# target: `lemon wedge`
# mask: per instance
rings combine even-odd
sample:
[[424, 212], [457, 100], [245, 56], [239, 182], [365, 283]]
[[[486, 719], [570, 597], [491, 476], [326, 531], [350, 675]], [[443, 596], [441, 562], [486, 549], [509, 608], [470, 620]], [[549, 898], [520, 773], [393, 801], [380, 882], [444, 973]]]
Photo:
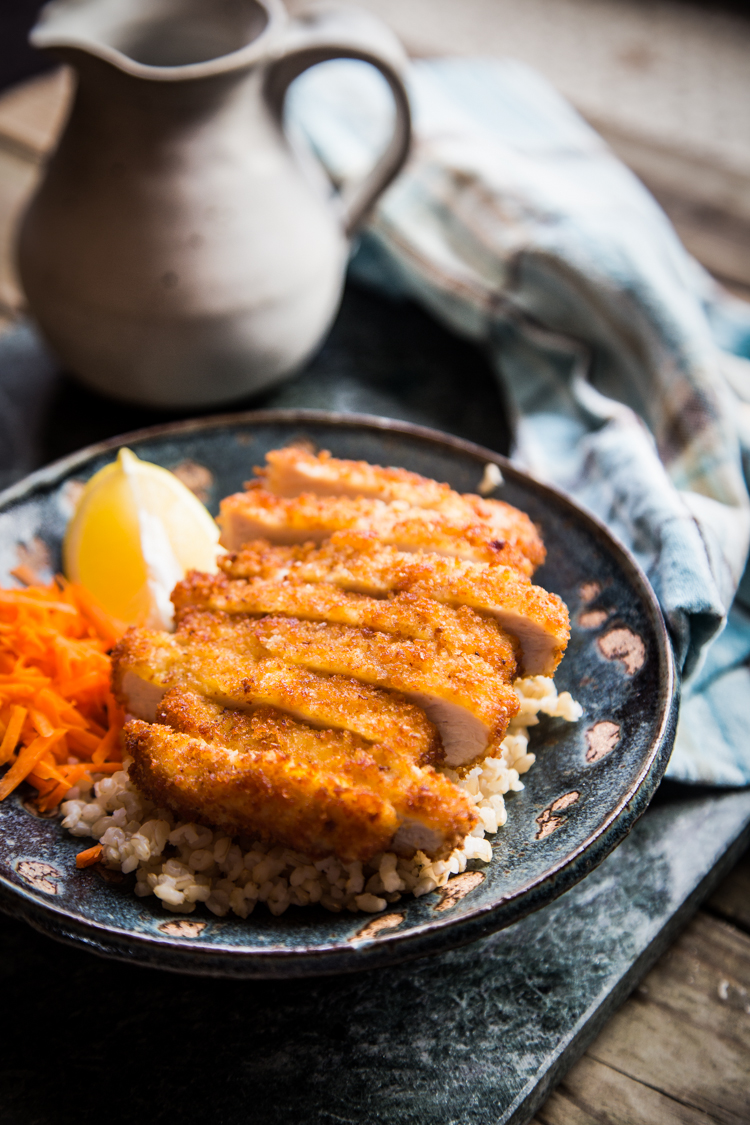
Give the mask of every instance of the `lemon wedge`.
[[142, 460], [125, 447], [114, 462], [101, 469], [86, 484], [66, 532], [63, 547], [64, 570], [69, 580], [82, 584], [107, 611], [124, 623], [169, 629], [174, 615], [169, 593], [190, 568], [211, 572], [216, 570], [219, 530], [208, 511], [174, 474], [159, 466]]

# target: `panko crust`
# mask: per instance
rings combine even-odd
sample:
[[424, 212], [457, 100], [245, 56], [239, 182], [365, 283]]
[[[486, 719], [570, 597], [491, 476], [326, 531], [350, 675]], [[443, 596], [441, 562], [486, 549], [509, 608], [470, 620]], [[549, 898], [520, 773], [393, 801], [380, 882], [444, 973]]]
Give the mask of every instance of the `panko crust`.
[[388, 500], [404, 500], [411, 505], [433, 507], [445, 504], [455, 495], [450, 486], [400, 468], [385, 468], [362, 461], [336, 459], [326, 450], [316, 454], [304, 445], [294, 444], [266, 454], [266, 467], [254, 469], [256, 479], [269, 491], [279, 496], [290, 498], [305, 492], [312, 492], [322, 496], [345, 496]]
[[385, 742], [414, 761], [437, 763], [444, 757], [439, 734], [422, 709], [391, 693], [342, 676], [322, 676], [269, 655], [249, 628], [231, 628], [231, 621], [206, 614], [183, 622], [175, 636], [148, 629], [129, 629], [113, 653], [113, 694], [125, 711], [152, 722], [161, 697], [172, 687], [183, 686], [234, 710], [247, 710], [260, 704], [272, 706], [316, 727], [350, 731], [372, 742]]
[[268, 452], [266, 469], [255, 469], [258, 484], [267, 491], [287, 500], [310, 493], [318, 496], [383, 501], [414, 509], [423, 509], [440, 513], [447, 519], [462, 524], [478, 521], [492, 528], [511, 545], [520, 550], [533, 565], [538, 566], [544, 561], [544, 547], [537, 531], [527, 514], [503, 501], [483, 498], [476, 494], [459, 494], [447, 485], [400, 468], [386, 468], [361, 461], [338, 459], [325, 450], [315, 454], [302, 444]]
[[126, 728], [126, 748], [133, 760], [130, 770], [133, 780], [152, 800], [171, 808], [182, 818], [207, 822], [233, 834], [248, 835], [285, 844], [315, 858], [334, 853], [346, 861], [365, 860], [390, 847], [408, 855], [414, 852], [398, 846], [398, 829], [406, 822], [418, 821], [435, 841], [435, 856], [449, 854], [475, 825], [477, 817], [462, 792], [431, 768], [422, 769], [394, 756], [389, 748], [369, 744], [346, 732], [315, 730], [271, 708], [260, 707], [249, 714], [226, 709], [194, 693], [174, 688], [163, 698], [154, 724], [131, 719]]
[[506, 632], [520, 641], [519, 670], [523, 675], [553, 675], [565, 651], [570, 636], [568, 609], [558, 596], [535, 585], [512, 569], [424, 552], [407, 553], [380, 542], [376, 535], [358, 532], [338, 532], [324, 545], [277, 546], [263, 539], [245, 545], [243, 549], [220, 559], [221, 571], [230, 579], [264, 579], [268, 581], [331, 584], [341, 589], [381, 598], [406, 591], [450, 606], [465, 607], [494, 618]]
[[[324, 677], [337, 677], [341, 681], [395, 693], [421, 708], [439, 730], [447, 764], [460, 768], [484, 756], [491, 745], [503, 737], [509, 721], [518, 711], [518, 697], [503, 674], [496, 672], [477, 655], [452, 656], [426, 641], [412, 641], [369, 630], [268, 616], [257, 618], [186, 609], [180, 613], [177, 639], [192, 638], [191, 644], [212, 639], [240, 657], [245, 656], [258, 661], [258, 667], [274, 657], [290, 670], [296, 666]], [[331, 707], [335, 704], [336, 692], [332, 689]]]
[[229, 833], [274, 841], [316, 858], [334, 854], [349, 863], [389, 850], [410, 856], [418, 846], [434, 859], [450, 854], [479, 822], [468, 796], [432, 766], [439, 762], [461, 771], [497, 748], [520, 704], [512, 685], [515, 674], [552, 675], [570, 638], [567, 610], [560, 599], [532, 584], [529, 578], [546, 557], [543, 542], [529, 517], [504, 502], [456, 492], [449, 486], [406, 471], [339, 459], [298, 446], [270, 452], [255, 481], [221, 503], [222, 544], [230, 549], [218, 575], [189, 574], [173, 593], [178, 630], [172, 635], [137, 628], [124, 636], [113, 657], [113, 689], [118, 701], [136, 715], [125, 726], [133, 780], [150, 798], [186, 819], [207, 822]]
[[529, 576], [544, 561], [545, 551], [539, 535], [528, 517], [505, 505], [496, 512], [482, 514], [482, 509], [458, 496], [447, 513], [437, 509], [412, 507], [401, 501], [387, 502], [377, 499], [319, 496], [309, 493], [290, 498], [279, 497], [263, 488], [252, 488], [229, 496], [220, 503], [221, 544], [229, 550], [238, 550], [246, 543], [262, 537], [282, 545], [301, 544], [311, 540], [320, 543], [336, 532], [344, 530], [375, 532], [383, 542], [407, 551], [421, 550], [493, 564], [504, 563]]
[[274, 578], [229, 579], [225, 574], [206, 574], [191, 572], [173, 589], [172, 600], [178, 614], [196, 608], [236, 615], [282, 615], [310, 621], [370, 629], [401, 638], [429, 642], [438, 650], [454, 656], [473, 655], [480, 657], [510, 681], [516, 673], [516, 642], [498, 626], [497, 622], [463, 605], [455, 607], [440, 603], [426, 593], [406, 591], [379, 598], [345, 590], [329, 582], [297, 582]]

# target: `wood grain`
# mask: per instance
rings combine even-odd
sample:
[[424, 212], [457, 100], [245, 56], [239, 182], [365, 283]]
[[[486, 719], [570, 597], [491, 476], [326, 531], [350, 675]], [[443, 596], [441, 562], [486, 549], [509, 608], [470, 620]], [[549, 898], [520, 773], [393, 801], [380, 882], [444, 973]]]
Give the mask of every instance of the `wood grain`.
[[537, 1112], [532, 1125], [707, 1125], [718, 1122], [731, 1125], [750, 1122], [750, 936], [723, 918], [745, 925], [750, 921], [750, 852], [738, 864], [684, 931]]
[[705, 1113], [694, 1109], [586, 1055], [568, 1075], [560, 1088], [553, 1093], [536, 1119], [537, 1125], [633, 1125], [647, 1122], [662, 1125], [706, 1125], [708, 1119]]
[[706, 904], [708, 910], [734, 924], [750, 935], [750, 852], [736, 865], [731, 875], [717, 889]]

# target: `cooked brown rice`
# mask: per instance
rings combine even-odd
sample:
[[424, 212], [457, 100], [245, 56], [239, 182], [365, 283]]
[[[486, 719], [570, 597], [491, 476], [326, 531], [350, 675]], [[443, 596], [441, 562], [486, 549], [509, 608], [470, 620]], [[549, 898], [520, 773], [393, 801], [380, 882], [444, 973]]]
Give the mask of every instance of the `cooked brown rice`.
[[318, 902], [331, 911], [379, 912], [406, 893], [421, 896], [445, 884], [450, 876], [465, 870], [468, 859], [489, 863], [493, 853], [489, 839], [506, 823], [505, 794], [524, 789], [520, 778], [536, 760], [528, 750], [528, 728], [538, 723], [539, 712], [576, 722], [583, 710], [567, 691], [559, 694], [552, 679], [536, 675], [514, 683], [522, 705], [495, 757], [488, 758], [461, 778], [448, 768], [442, 771], [464, 790], [482, 818], [480, 824], [446, 860], [432, 861], [420, 851], [409, 861], [386, 851], [366, 863], [344, 863], [332, 856], [316, 861], [288, 848], [268, 845], [242, 838], [230, 838], [220, 831], [176, 819], [169, 809], [158, 808], [135, 788], [128, 777], [127, 766], [110, 777], [94, 778], [93, 790], [72, 789], [61, 807], [63, 826], [75, 837], [92, 837], [103, 845], [102, 860], [107, 867], [136, 875], [135, 893], [140, 896], [156, 895], [167, 911], [188, 914], [202, 901], [216, 915], [225, 916], [230, 910], [245, 919], [260, 901], [275, 915], [280, 915], [292, 904], [302, 906]]

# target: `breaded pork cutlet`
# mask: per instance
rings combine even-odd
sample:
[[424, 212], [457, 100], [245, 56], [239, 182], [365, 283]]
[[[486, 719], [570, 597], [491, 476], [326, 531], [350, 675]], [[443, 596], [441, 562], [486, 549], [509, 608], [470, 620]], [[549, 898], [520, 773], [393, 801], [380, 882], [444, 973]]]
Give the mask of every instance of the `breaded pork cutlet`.
[[[234, 657], [258, 668], [273, 657], [287, 665], [290, 679], [296, 665], [313, 673], [396, 693], [422, 709], [440, 733], [445, 763], [453, 768], [462, 768], [485, 756], [504, 736], [509, 722], [518, 711], [519, 699], [509, 682], [512, 671], [497, 672], [480, 657], [465, 654], [455, 658], [428, 641], [411, 641], [375, 631], [270, 616], [257, 619], [192, 610], [179, 613], [176, 639], [190, 651], [211, 646], [231, 651]], [[337, 684], [331, 684], [332, 700], [337, 694]]]
[[292, 497], [305, 493], [314, 493], [321, 496], [343, 496], [406, 501], [410, 506], [439, 507], [449, 502], [454, 493], [450, 486], [399, 468], [385, 468], [362, 461], [344, 460], [332, 457], [326, 450], [315, 454], [303, 445], [292, 445], [268, 452], [265, 467], [255, 469], [256, 477], [267, 490], [283, 497]]
[[523, 675], [552, 676], [564, 653], [569, 637], [568, 609], [559, 597], [533, 584], [508, 567], [494, 566], [422, 552], [409, 553], [381, 543], [374, 534], [338, 532], [319, 548], [312, 544], [288, 547], [276, 546], [260, 540], [218, 560], [222, 570], [230, 579], [264, 579], [271, 582], [324, 583], [380, 599], [405, 591], [452, 606], [465, 606], [495, 619], [500, 626], [520, 643], [519, 670]]
[[141, 790], [159, 805], [167, 805], [182, 818], [207, 822], [233, 834], [242, 834], [279, 842], [315, 858], [333, 853], [345, 861], [366, 860], [386, 849], [410, 857], [418, 847], [435, 859], [451, 852], [475, 826], [476, 816], [463, 793], [431, 768], [421, 768], [382, 745], [369, 743], [347, 732], [313, 729], [273, 709], [261, 706], [250, 713], [228, 710], [196, 693], [177, 688], [169, 691], [158, 706], [155, 724], [132, 719], [126, 726], [126, 749], [133, 759], [131, 775]]
[[386, 468], [365, 462], [336, 459], [325, 450], [316, 455], [298, 444], [267, 453], [265, 468], [255, 470], [258, 479], [264, 489], [280, 497], [291, 498], [306, 494], [328, 497], [362, 498], [435, 511], [452, 522], [465, 525], [477, 522], [492, 528], [496, 537], [520, 551], [536, 567], [544, 561], [544, 548], [536, 529], [527, 514], [502, 501], [484, 499], [477, 494], [458, 494], [448, 485], [399, 468]]
[[544, 560], [544, 548], [531, 522], [521, 512], [513, 525], [502, 530], [458, 496], [459, 510], [444, 514], [441, 510], [410, 506], [400, 500], [390, 503], [377, 499], [317, 496], [309, 493], [292, 498], [279, 497], [263, 488], [251, 487], [244, 492], [227, 496], [220, 504], [221, 545], [234, 552], [254, 539], [264, 538], [273, 543], [291, 545], [312, 541], [319, 544], [336, 532], [343, 530], [373, 532], [384, 543], [405, 551], [428, 551], [447, 556], [510, 566], [529, 577]]
[[[211, 623], [203, 623], [205, 627], [179, 631], [174, 635], [146, 629], [130, 629], [113, 651], [113, 693], [128, 714], [152, 723], [163, 696], [175, 686], [194, 691], [223, 706], [238, 711], [248, 711], [259, 705], [271, 706], [314, 727], [348, 731], [367, 740], [383, 744], [416, 763], [440, 762], [443, 757], [439, 734], [419, 707], [380, 689], [340, 676], [321, 676], [299, 666], [271, 657], [256, 639], [258, 660], [247, 653], [253, 639], [246, 634], [239, 652], [227, 647]], [[238, 632], [226, 630], [230, 647]]]
[[347, 591], [327, 582], [297, 582], [274, 578], [229, 579], [226, 575], [191, 572], [173, 591], [172, 600], [178, 614], [187, 609], [202, 609], [232, 615], [282, 615], [300, 619], [374, 630], [407, 639], [428, 642], [456, 657], [463, 654], [478, 656], [511, 679], [516, 670], [515, 642], [491, 619], [463, 606], [455, 607], [443, 604], [422, 593], [403, 592], [387, 598], [377, 598]]

